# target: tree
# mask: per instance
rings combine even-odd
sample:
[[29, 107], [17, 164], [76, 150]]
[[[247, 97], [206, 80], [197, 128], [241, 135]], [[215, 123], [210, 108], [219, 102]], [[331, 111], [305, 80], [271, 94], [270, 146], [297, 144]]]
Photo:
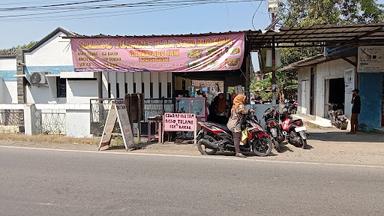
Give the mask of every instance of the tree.
[[374, 0], [285, 0], [287, 1], [282, 1], [279, 13], [279, 17], [285, 27], [304, 27], [319, 24], [342, 24], [367, 23], [382, 22], [384, 17], [383, 15], [384, 9], [383, 5]]
[[20, 45], [7, 49], [0, 49], [0, 55], [16, 55], [17, 50], [22, 49], [28, 49], [32, 47], [36, 44], [38, 43], [36, 41], [32, 41], [27, 44], [21, 45]]

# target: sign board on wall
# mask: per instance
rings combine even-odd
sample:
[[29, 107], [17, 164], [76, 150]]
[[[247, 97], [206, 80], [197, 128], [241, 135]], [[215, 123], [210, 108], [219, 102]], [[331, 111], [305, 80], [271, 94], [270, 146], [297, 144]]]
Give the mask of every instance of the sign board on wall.
[[218, 71], [237, 70], [241, 67], [244, 56], [244, 33], [232, 33], [228, 34], [199, 36], [189, 36], [147, 37], [117, 37], [83, 38], [72, 38], [71, 43], [72, 53], [75, 71], [101, 71], [124, 72], [184, 72], [207, 71]]
[[358, 48], [358, 72], [366, 72], [371, 73], [384, 72], [384, 46], [363, 46]]

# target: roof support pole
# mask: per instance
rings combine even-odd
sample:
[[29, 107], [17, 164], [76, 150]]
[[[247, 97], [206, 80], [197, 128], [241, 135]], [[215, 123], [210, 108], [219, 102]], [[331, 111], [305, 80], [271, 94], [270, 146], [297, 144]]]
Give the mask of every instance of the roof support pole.
[[[17, 80], [17, 96], [18, 102], [19, 104], [23, 104], [26, 102], [25, 91], [26, 85], [25, 78], [23, 77], [18, 77]], [[18, 49], [17, 52], [16, 59], [17, 75], [21, 75], [25, 74], [24, 70], [25, 62], [24, 56], [24, 52], [22, 49]]]
[[273, 37], [272, 44], [272, 105], [275, 106], [276, 106], [277, 94], [277, 89], [276, 68], [276, 50], [275, 41], [275, 37]]
[[246, 55], [245, 59], [246, 61], [245, 78], [245, 93], [247, 97], [247, 101], [250, 102], [250, 83], [251, 75], [250, 77], [251, 71], [251, 57], [250, 52], [247, 52]]

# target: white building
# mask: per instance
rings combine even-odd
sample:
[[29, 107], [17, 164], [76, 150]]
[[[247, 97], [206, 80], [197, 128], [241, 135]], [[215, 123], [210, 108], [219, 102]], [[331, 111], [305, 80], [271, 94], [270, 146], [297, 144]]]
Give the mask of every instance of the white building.
[[0, 56], [0, 111], [10, 104], [34, 104], [38, 113], [41, 113], [42, 119], [40, 132], [47, 133], [63, 134], [76, 137], [86, 137], [91, 136], [90, 121], [90, 100], [101, 98], [122, 98], [129, 93], [143, 93], [146, 98], [152, 98], [171, 97], [172, 91], [172, 73], [137, 73], [74, 72], [70, 39], [65, 37], [71, 36], [76, 34], [62, 28], [58, 28], [41, 40], [32, 48], [25, 50], [18, 56], [14, 55]]
[[329, 104], [337, 104], [342, 105], [345, 113], [349, 118], [351, 114], [351, 109], [352, 91], [355, 87], [355, 67], [350, 63], [342, 59], [327, 61], [326, 62], [325, 57], [320, 56], [299, 64], [298, 75], [299, 86], [298, 91], [299, 113], [309, 115], [313, 115], [327, 118], [328, 116]]
[[[306, 116], [312, 118], [313, 122], [323, 126], [330, 126], [328, 112], [330, 108], [329, 104], [338, 104], [339, 108], [343, 109], [346, 116], [350, 119], [352, 110], [352, 91], [356, 88], [360, 90], [360, 95], [362, 103], [361, 110], [359, 117], [359, 124], [361, 128], [367, 130], [384, 128], [384, 64], [378, 65], [376, 59], [372, 59], [376, 65], [370, 67], [369, 63], [364, 66], [370, 69], [364, 70], [358, 65], [361, 58], [360, 53], [358, 56], [358, 50], [364, 48], [371, 48], [362, 46], [357, 48], [349, 48], [343, 53], [336, 56], [330, 56], [320, 55], [294, 63], [284, 69], [295, 69], [298, 73], [298, 105], [299, 103], [298, 113]], [[378, 50], [375, 58], [379, 59], [383, 59], [384, 48], [374, 47]]]
[[16, 56], [14, 55], [5, 55], [1, 56], [0, 54], [0, 104], [6, 104], [17, 103], [17, 91], [16, 72], [17, 68], [16, 67]]

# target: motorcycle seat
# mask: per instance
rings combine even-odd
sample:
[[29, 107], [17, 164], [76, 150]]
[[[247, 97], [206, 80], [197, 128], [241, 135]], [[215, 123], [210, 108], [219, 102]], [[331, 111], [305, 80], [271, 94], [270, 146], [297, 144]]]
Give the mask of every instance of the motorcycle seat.
[[231, 132], [226, 125], [219, 124], [210, 122], [205, 122], [206, 125], [210, 126], [214, 126], [223, 130], [227, 132], [227, 133], [231, 133]]

